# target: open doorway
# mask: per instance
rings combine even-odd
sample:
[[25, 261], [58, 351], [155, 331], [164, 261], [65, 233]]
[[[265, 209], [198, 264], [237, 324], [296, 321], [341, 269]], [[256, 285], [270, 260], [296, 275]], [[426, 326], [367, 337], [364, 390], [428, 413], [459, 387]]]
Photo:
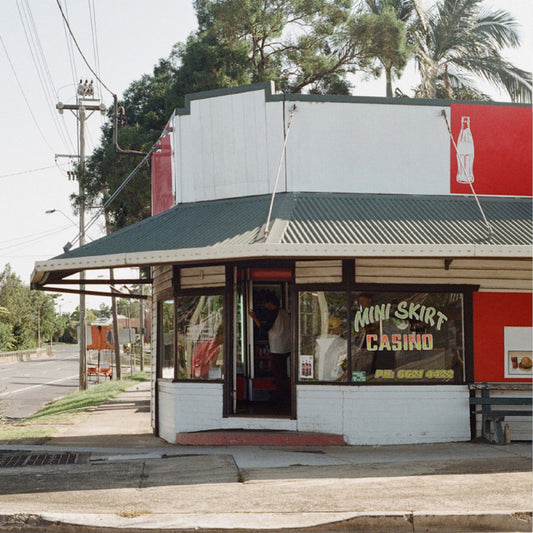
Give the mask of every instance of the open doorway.
[[[235, 312], [234, 381], [235, 385], [233, 411], [234, 415], [290, 417], [291, 413], [292, 400], [291, 389], [291, 323], [288, 313], [290, 309], [289, 294], [289, 282], [291, 273], [289, 269], [239, 269], [235, 293]], [[278, 339], [286, 339], [286, 343], [282, 341]]]

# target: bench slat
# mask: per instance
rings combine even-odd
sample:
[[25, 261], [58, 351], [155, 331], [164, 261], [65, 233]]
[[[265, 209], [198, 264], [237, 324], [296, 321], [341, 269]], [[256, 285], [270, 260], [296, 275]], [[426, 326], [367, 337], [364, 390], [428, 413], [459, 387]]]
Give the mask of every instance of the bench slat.
[[478, 397], [471, 397], [470, 400], [470, 404], [481, 405], [532, 405], [532, 398], [518, 397], [492, 397], [488, 398]]
[[481, 414], [487, 417], [495, 417], [518, 416], [532, 416], [532, 410], [491, 410], [489, 411], [476, 411], [477, 414]]

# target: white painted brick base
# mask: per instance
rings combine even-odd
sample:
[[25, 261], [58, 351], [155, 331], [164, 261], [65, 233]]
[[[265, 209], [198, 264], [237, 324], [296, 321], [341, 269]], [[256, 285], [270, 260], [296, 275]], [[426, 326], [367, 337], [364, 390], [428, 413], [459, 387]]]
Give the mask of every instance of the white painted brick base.
[[343, 435], [349, 445], [378, 445], [462, 441], [470, 440], [469, 409], [469, 394], [467, 386], [341, 386], [297, 385], [297, 420], [278, 418], [230, 417], [224, 418], [222, 414], [223, 385], [218, 383], [173, 383], [160, 381], [158, 385], [159, 393], [159, 432], [161, 437], [170, 442], [175, 442], [177, 433], [217, 429], [250, 429], [308, 431]]
[[303, 431], [323, 431], [332, 433], [343, 434], [347, 443], [353, 445], [378, 445], [462, 441], [470, 440], [469, 409], [469, 394], [467, 386], [352, 386], [348, 387], [334, 386], [298, 386], [298, 430]]

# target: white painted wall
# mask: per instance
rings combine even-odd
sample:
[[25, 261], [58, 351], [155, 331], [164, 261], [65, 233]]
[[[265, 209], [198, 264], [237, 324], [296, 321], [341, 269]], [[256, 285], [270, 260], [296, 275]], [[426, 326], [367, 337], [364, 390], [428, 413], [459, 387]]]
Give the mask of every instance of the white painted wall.
[[445, 122], [440, 114], [442, 107], [380, 104], [298, 102], [287, 146], [288, 186], [290, 191], [381, 193], [450, 194], [450, 141]]
[[469, 394], [467, 386], [375, 386], [352, 386], [348, 387], [334, 386], [303, 386], [298, 386], [298, 430], [303, 431], [323, 431], [344, 435], [346, 442], [351, 445], [376, 445], [466, 441], [470, 440], [469, 411]]
[[[297, 101], [286, 149], [286, 167], [282, 165], [278, 191], [313, 191], [379, 193], [450, 194], [450, 142], [445, 122], [440, 113], [444, 108], [449, 115], [450, 107], [436, 106], [375, 103]], [[190, 101], [190, 114], [174, 116], [174, 172], [177, 203], [271, 193], [274, 185], [292, 102], [267, 102], [263, 88], [253, 91], [209, 97]]]
[[262, 194], [270, 192], [274, 184], [277, 166], [283, 144], [283, 108], [281, 103], [266, 103], [264, 90], [194, 100], [191, 103], [190, 115], [178, 115], [174, 117], [176, 194], [177, 203]]
[[176, 443], [176, 433], [185, 432], [192, 432], [221, 428], [223, 391], [221, 383], [174, 383], [160, 380], [158, 384], [159, 396], [159, 433], [161, 437], [169, 442]]
[[308, 431], [343, 435], [349, 445], [375, 445], [465, 441], [470, 440], [469, 412], [469, 394], [467, 386], [396, 386], [392, 387], [297, 385], [298, 420], [271, 418], [222, 417], [222, 384], [192, 383], [175, 383], [159, 381], [159, 431], [162, 438], [170, 442], [176, 442], [176, 433], [218, 429], [239, 429]]

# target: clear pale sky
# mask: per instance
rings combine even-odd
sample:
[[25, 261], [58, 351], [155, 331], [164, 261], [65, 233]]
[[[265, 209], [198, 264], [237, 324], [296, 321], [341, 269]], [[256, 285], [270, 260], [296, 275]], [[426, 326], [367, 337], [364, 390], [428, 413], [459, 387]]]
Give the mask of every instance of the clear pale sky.
[[[2, 157], [0, 163], [0, 271], [8, 262], [25, 283], [29, 283], [35, 261], [47, 259], [61, 253], [63, 245], [77, 235], [76, 219], [68, 197], [78, 189], [77, 182], [68, 181], [66, 171], [70, 169], [68, 159], [59, 158], [55, 164], [55, 154], [77, 154], [76, 119], [69, 111], [60, 117], [55, 108], [56, 102], [75, 103], [75, 85], [80, 78], [94, 79], [74, 45], [70, 50], [57, 0], [2, 0], [2, 16], [0, 22], [0, 62], [2, 107], [0, 137]], [[100, 73], [100, 77], [109, 88], [120, 96], [130, 83], [145, 74], [151, 74], [155, 63], [170, 53], [173, 44], [184, 40], [197, 27], [191, 0], [60, 0], [79, 45], [92, 67]], [[533, 46], [532, 26], [533, 14], [533, 0], [486, 0], [485, 6], [509, 10], [521, 25], [522, 49], [506, 51], [505, 55], [517, 65], [528, 70], [532, 70]], [[101, 115], [95, 114], [88, 119], [87, 151], [89, 155], [98, 142], [102, 123]], [[353, 95], [384, 96], [384, 81], [365, 82], [358, 80]], [[418, 78], [407, 68], [404, 77], [394, 84], [408, 94]], [[78, 302], [78, 297], [64, 295], [62, 299], [62, 310], [73, 310]], [[483, 87], [495, 100], [508, 101], [507, 96], [489, 87]], [[112, 103], [111, 95], [102, 87], [102, 100], [107, 107]], [[94, 225], [88, 236], [96, 238], [102, 235], [101, 229]], [[98, 307], [102, 299], [88, 298], [88, 307]], [[96, 33], [98, 69], [93, 45]], [[50, 214], [44, 212], [52, 209], [63, 211]]]

